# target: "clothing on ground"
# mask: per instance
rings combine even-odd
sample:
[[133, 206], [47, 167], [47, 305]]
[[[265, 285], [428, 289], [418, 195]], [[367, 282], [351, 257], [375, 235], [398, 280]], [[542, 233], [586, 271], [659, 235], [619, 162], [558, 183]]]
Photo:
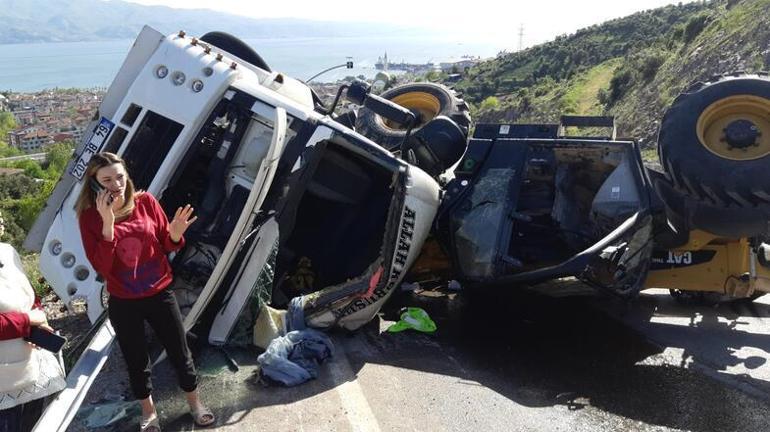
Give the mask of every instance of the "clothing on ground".
[[288, 386], [295, 386], [318, 376], [319, 365], [327, 358], [333, 355], [333, 344], [326, 334], [314, 329], [292, 331], [281, 337], [274, 339], [270, 344], [265, 352], [257, 358], [260, 365], [260, 377], [265, 381], [271, 383], [278, 383]]

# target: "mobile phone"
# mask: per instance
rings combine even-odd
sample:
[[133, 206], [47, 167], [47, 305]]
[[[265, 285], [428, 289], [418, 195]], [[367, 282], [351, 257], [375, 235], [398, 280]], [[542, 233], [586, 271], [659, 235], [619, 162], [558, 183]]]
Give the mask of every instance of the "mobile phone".
[[100, 192], [105, 189], [95, 178], [91, 177], [89, 180], [89, 184], [91, 188], [94, 192], [98, 194]]
[[37, 346], [52, 352], [54, 353], [58, 353], [66, 342], [66, 338], [57, 334], [36, 326], [30, 329], [30, 333], [28, 337], [24, 338], [27, 341], [32, 343]]
[[[89, 185], [92, 190], [97, 194], [106, 188], [100, 184], [95, 178], [91, 177], [90, 177], [89, 181]], [[111, 203], [113, 199], [111, 195], [110, 196], [107, 202]]]

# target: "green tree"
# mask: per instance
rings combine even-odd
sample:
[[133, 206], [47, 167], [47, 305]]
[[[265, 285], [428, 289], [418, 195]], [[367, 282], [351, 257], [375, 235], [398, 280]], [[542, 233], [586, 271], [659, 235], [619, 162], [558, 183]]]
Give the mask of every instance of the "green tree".
[[480, 106], [480, 109], [485, 111], [489, 110], [493, 110], [498, 108], [500, 107], [500, 103], [498, 98], [494, 96], [489, 96], [483, 100]]
[[63, 142], [51, 145], [46, 152], [45, 168], [46, 178], [52, 180], [56, 180], [60, 177], [71, 157], [73, 152], [74, 146], [73, 142]]
[[16, 212], [15, 216], [17, 223], [24, 231], [26, 233], [30, 230], [53, 188], [54, 184], [52, 181], [45, 181], [39, 189], [37, 193], [33, 195], [23, 197], [15, 203], [16, 207]]
[[711, 14], [707, 12], [704, 12], [690, 18], [685, 26], [683, 36], [684, 43], [688, 43], [695, 39], [705, 28], [712, 19]]
[[11, 147], [7, 144], [7, 136], [8, 132], [14, 130], [16, 127], [15, 117], [9, 112], [0, 112], [0, 157], [14, 156], [21, 153], [19, 150]]
[[6, 229], [5, 239], [16, 247], [20, 248], [26, 233], [34, 222], [53, 186], [53, 182], [36, 180], [24, 174], [17, 174], [13, 175], [0, 175], [0, 207], [5, 221]]
[[23, 197], [37, 193], [40, 187], [38, 183], [34, 179], [22, 174], [18, 174], [14, 175], [0, 175], [0, 201], [19, 199]]
[[432, 82], [436, 82], [441, 80], [445, 78], [445, 74], [442, 72], [437, 70], [433, 70], [428, 72], [425, 74], [425, 79], [428, 81]]
[[661, 50], [649, 49], [648, 50], [642, 51], [639, 56], [637, 69], [641, 77], [644, 82], [650, 82], [655, 76], [659, 68], [665, 61], [667, 57], [667, 53]]
[[6, 157], [17, 156], [22, 154], [21, 150], [17, 148], [10, 146], [0, 138], [0, 157]]
[[5, 111], [0, 113], [0, 139], [4, 139], [4, 138], [8, 131], [12, 130], [16, 128], [16, 122], [14, 116], [9, 112]]
[[25, 159], [16, 162], [13, 164], [15, 168], [23, 169], [26, 175], [32, 178], [38, 179], [42, 179], [47, 178], [46, 174], [39, 163], [33, 160], [29, 159]]
[[608, 103], [609, 105], [613, 104], [625, 95], [626, 91], [633, 85], [633, 73], [628, 67], [621, 67], [615, 71], [610, 81]]

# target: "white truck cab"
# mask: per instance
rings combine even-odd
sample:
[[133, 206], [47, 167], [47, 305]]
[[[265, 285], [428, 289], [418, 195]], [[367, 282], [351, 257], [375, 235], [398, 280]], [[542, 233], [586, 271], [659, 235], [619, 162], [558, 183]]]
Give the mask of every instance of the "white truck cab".
[[104, 151], [115, 152], [125, 160], [136, 187], [154, 193], [169, 216], [181, 205], [192, 203], [199, 218], [186, 234], [187, 246], [170, 259], [175, 273], [173, 287], [179, 299], [188, 329], [205, 320], [210, 343], [225, 344], [239, 322], [256, 318], [247, 311], [257, 300], [282, 306], [297, 297], [308, 326], [320, 328], [338, 326], [353, 330], [370, 320], [401, 280], [419, 252], [439, 205], [439, 185], [421, 169], [403, 162], [364, 137], [315, 109], [310, 89], [302, 83], [280, 73], [265, 70], [205, 42], [181, 33], [165, 36], [146, 26], [138, 37], [94, 117], [89, 134], [77, 148], [68, 167], [24, 244], [27, 248], [40, 250], [40, 264], [43, 275], [66, 304], [77, 297], [86, 299], [89, 318], [94, 322], [104, 310], [105, 284], [89, 263], [83, 250], [74, 205], [84, 180], [85, 167], [93, 154]]

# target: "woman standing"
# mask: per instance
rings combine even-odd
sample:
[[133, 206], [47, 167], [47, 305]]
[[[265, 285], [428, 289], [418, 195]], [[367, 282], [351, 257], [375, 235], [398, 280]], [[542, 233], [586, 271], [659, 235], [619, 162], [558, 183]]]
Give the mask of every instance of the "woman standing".
[[[46, 316], [35, 297], [34, 291], [22, 269], [21, 261], [17, 252], [10, 244], [0, 242], [0, 432], [18, 432], [31, 430], [42, 412], [44, 397], [63, 389], [66, 385], [63, 370], [55, 354], [35, 347], [22, 338], [29, 336], [32, 327], [42, 327], [50, 330], [47, 324]], [[5, 231], [4, 221], [0, 215], [0, 237]]]
[[178, 304], [173, 293], [166, 289], [172, 282], [172, 272], [166, 254], [184, 247], [183, 233], [198, 217], [192, 217], [193, 209], [188, 205], [178, 210], [170, 223], [156, 199], [150, 193], [136, 191], [128, 175], [124, 161], [115, 154], [105, 152], [93, 155], [84, 176], [89, 185], [82, 189], [76, 205], [82, 240], [87, 256], [95, 270], [104, 277], [109, 294], [108, 313], [126, 362], [132, 390], [142, 407], [141, 431], [160, 431], [158, 416], [151, 395], [151, 366], [143, 323], [148, 322], [164, 347], [177, 374], [180, 387], [185, 393], [195, 423], [202, 427], [213, 424], [216, 418], [200, 401], [197, 390], [198, 378], [187, 343]]

